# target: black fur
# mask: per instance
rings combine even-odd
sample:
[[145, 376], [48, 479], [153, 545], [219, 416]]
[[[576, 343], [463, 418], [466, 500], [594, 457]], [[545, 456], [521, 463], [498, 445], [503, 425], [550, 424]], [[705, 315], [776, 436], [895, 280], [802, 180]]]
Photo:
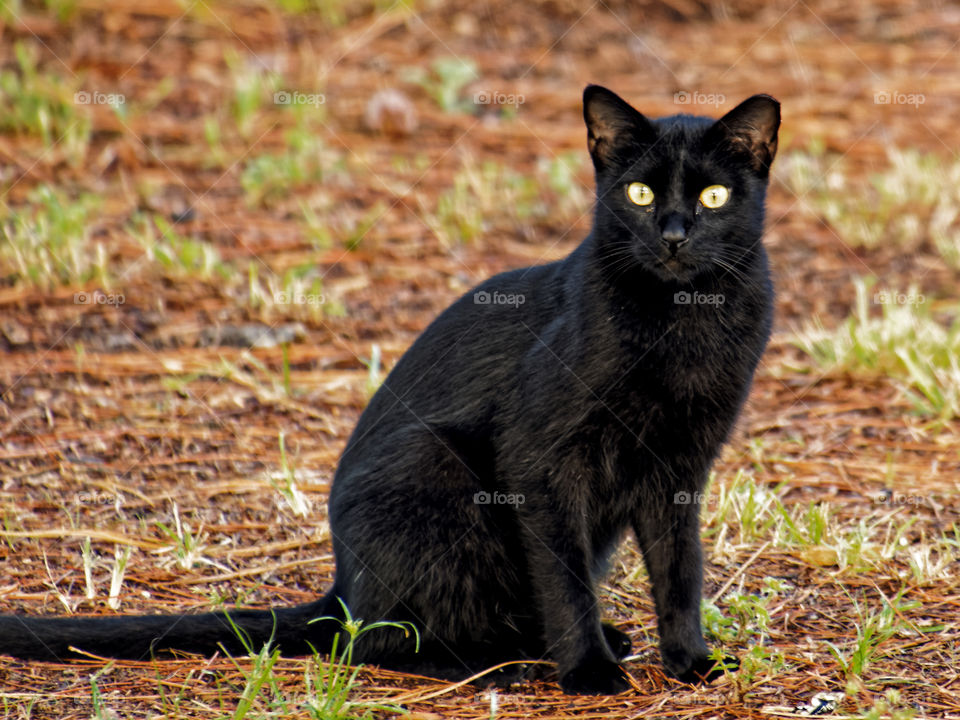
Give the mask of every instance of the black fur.
[[[653, 586], [664, 665], [676, 677], [689, 680], [708, 674], [712, 665], [699, 624], [702, 570], [697, 503], [681, 501], [703, 491], [711, 464], [731, 431], [768, 338], [772, 313], [772, 290], [761, 238], [768, 170], [776, 151], [780, 105], [768, 96], [754, 96], [717, 121], [684, 115], [650, 121], [608, 90], [592, 85], [584, 93], [584, 114], [596, 173], [597, 199], [593, 232], [565, 260], [497, 275], [454, 303], [429, 326], [393, 369], [359, 420], [338, 465], [329, 503], [337, 567], [335, 584], [324, 599], [295, 609], [231, 613], [257, 644], [274, 637], [286, 654], [329, 649], [335, 623], [304, 624], [307, 618], [339, 613], [333, 598], [340, 596], [358, 619], [410, 621], [421, 631], [421, 651], [402, 631], [387, 629], [369, 633], [357, 645], [355, 660], [457, 679], [506, 660], [547, 658], [556, 661], [562, 687], [572, 693], [615, 693], [629, 687], [618, 662], [631, 648], [627, 635], [601, 622], [595, 591], [612, 551], [631, 528], [642, 550]], [[0, 616], [0, 652], [26, 657], [67, 657], [69, 644], [100, 654], [137, 657], [168, 647], [211, 653], [220, 642], [238, 650], [232, 631], [219, 613], [182, 618], [50, 619]], [[697, 201], [701, 190], [715, 183], [731, 188], [728, 204], [711, 211]], [[636, 206], [624, 189], [634, 180], [648, 184], [656, 196], [652, 206]], [[699, 304], [708, 295], [718, 304]]]

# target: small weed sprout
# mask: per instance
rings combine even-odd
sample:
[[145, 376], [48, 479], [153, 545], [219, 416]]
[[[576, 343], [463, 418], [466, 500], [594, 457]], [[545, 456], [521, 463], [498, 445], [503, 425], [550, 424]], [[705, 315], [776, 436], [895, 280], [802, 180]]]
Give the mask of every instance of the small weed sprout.
[[115, 547], [115, 560], [112, 568], [110, 588], [107, 603], [110, 608], [114, 610], [118, 610], [120, 606], [120, 593], [122, 589], [124, 575], [132, 550], [130, 547], [121, 547], [119, 545]]
[[201, 555], [207, 546], [204, 542], [205, 535], [202, 522], [197, 535], [193, 534], [189, 526], [181, 520], [176, 502], [172, 510], [174, 521], [173, 529], [163, 523], [157, 522], [158, 527], [171, 540], [171, 544], [157, 551], [161, 553], [173, 552], [178, 565], [184, 569], [190, 569], [199, 564], [208, 564], [229, 573], [229, 568], [206, 558]]
[[13, 48], [17, 63], [16, 69], [0, 71], [0, 104], [4, 109], [0, 121], [0, 132], [30, 135], [42, 138], [45, 152], [37, 158], [37, 162], [55, 162], [58, 157], [66, 157], [72, 165], [79, 165], [86, 155], [91, 133], [91, 122], [86, 113], [78, 112], [74, 85], [67, 86], [60, 76], [42, 73], [38, 69], [35, 49], [18, 41]]
[[[287, 697], [274, 672], [274, 667], [280, 656], [280, 648], [272, 648], [269, 642], [258, 652], [253, 649], [250, 638], [235, 623], [227, 612], [227, 618], [253, 662], [253, 669], [245, 670], [234, 660], [234, 664], [244, 677], [245, 681], [238, 706], [233, 715], [233, 720], [243, 720], [256, 708], [264, 706], [267, 713], [288, 716], [295, 711], [306, 712], [308, 717], [318, 720], [371, 720], [386, 713], [392, 714], [405, 713], [403, 709], [395, 705], [358, 700], [352, 700], [361, 666], [353, 666], [354, 647], [357, 639], [367, 632], [388, 628], [400, 629], [406, 634], [414, 633], [417, 651], [420, 639], [418, 629], [410, 623], [383, 621], [365, 625], [362, 620], [353, 618], [345, 604], [338, 598], [344, 613], [344, 619], [326, 616], [313, 619], [310, 623], [332, 621], [338, 622], [343, 630], [335, 635], [328, 662], [324, 663], [316, 652], [304, 668], [305, 693], [292, 700]], [[271, 692], [269, 698], [261, 697], [267, 689]]]
[[474, 242], [493, 228], [498, 221], [510, 223], [548, 215], [547, 205], [542, 199], [538, 180], [495, 162], [487, 161], [480, 163], [468, 158], [453, 179], [453, 186], [439, 196], [433, 210], [421, 199], [421, 216], [445, 248], [451, 248]]
[[832, 643], [827, 642], [828, 649], [836, 660], [847, 683], [847, 693], [852, 694], [865, 685], [863, 676], [873, 662], [884, 655], [880, 648], [884, 643], [907, 627], [902, 617], [903, 613], [920, 607], [919, 601], [903, 602], [905, 588], [899, 591], [892, 601], [882, 598], [882, 606], [879, 614], [870, 614], [866, 607], [851, 598], [853, 608], [858, 617], [856, 640], [848, 651], [842, 650]]
[[15, 281], [46, 289], [61, 285], [80, 285], [93, 281], [98, 281], [109, 287], [108, 260], [105, 249], [100, 243], [93, 243], [91, 239], [95, 224], [92, 218], [100, 202], [94, 196], [84, 195], [71, 199], [52, 186], [42, 185], [31, 191], [29, 207], [23, 208], [3, 207], [0, 211], [0, 276], [10, 277]]
[[93, 580], [92, 570], [95, 559], [95, 556], [92, 550], [91, 541], [89, 536], [83, 538], [81, 545], [81, 552], [83, 565], [85, 584], [85, 597], [89, 600], [93, 600], [97, 594]]
[[[353, 667], [353, 656], [355, 644], [360, 637], [368, 632], [386, 628], [402, 629], [406, 636], [413, 632], [417, 651], [419, 651], [420, 639], [419, 632], [415, 626], [407, 622], [380, 621], [365, 625], [361, 619], [353, 617], [344, 602], [338, 598], [344, 614], [344, 620], [328, 616], [314, 619], [310, 623], [333, 620], [340, 623], [343, 631], [335, 636], [326, 673], [323, 673], [312, 682], [308, 681], [308, 689], [315, 686], [315, 692], [307, 693], [316, 698], [315, 702], [310, 702], [307, 707], [311, 717], [317, 720], [325, 720], [329, 718], [340, 718], [355, 717], [354, 704], [348, 700], [351, 689], [355, 686], [357, 677], [362, 666]], [[392, 712], [402, 712], [398, 707], [363, 704], [358, 706], [368, 712], [374, 710]], [[346, 633], [346, 645], [340, 650], [340, 639]]]
[[365, 386], [365, 391], [368, 397], [372, 397], [383, 381], [383, 375], [381, 365], [381, 349], [379, 344], [373, 343], [371, 350], [371, 356], [369, 360], [361, 359], [361, 360], [367, 368], [367, 376]]
[[223, 262], [215, 245], [199, 238], [186, 237], [177, 232], [167, 220], [159, 215], [154, 215], [150, 221], [142, 217], [134, 233], [144, 248], [148, 260], [159, 265], [163, 275], [174, 279], [195, 278], [205, 280], [218, 279], [223, 280], [231, 278], [234, 274], [233, 270]]
[[[759, 595], [731, 593], [724, 598], [733, 616], [727, 616], [710, 600], [704, 599], [701, 604], [702, 619], [706, 635], [718, 642], [718, 647], [714, 649], [712, 657], [732, 679], [738, 701], [742, 701], [748, 694], [750, 689], [763, 680], [783, 670], [787, 664], [783, 653], [767, 647], [770, 622], [769, 606], [775, 597], [789, 589], [789, 584], [780, 579], [767, 577], [764, 581], [764, 587]], [[740, 644], [753, 641], [749, 650], [739, 658], [739, 668], [731, 667], [723, 650], [723, 645]]]
[[258, 261], [250, 261], [248, 266], [247, 299], [250, 307], [256, 309], [265, 321], [271, 322], [278, 316], [291, 319], [316, 320], [326, 315], [337, 316], [344, 314], [345, 310], [341, 302], [331, 297], [325, 292], [321, 269], [313, 262], [306, 262], [287, 269], [282, 275], [262, 266]]
[[91, 691], [91, 703], [93, 707], [93, 720], [113, 720], [117, 717], [116, 713], [105, 704], [102, 694], [99, 688], [98, 681], [101, 676], [107, 674], [113, 669], [114, 663], [110, 662], [102, 668], [98, 670], [90, 677]]
[[278, 437], [281, 460], [280, 479], [272, 478], [271, 482], [278, 491], [295, 514], [302, 517], [307, 517], [312, 510], [310, 502], [306, 495], [297, 487], [296, 471], [288, 460], [285, 445], [285, 436], [281, 430]]
[[259, 60], [253, 57], [242, 56], [233, 50], [225, 54], [225, 60], [232, 73], [233, 85], [233, 96], [230, 106], [231, 113], [238, 131], [244, 139], [251, 139], [255, 123], [262, 109], [265, 100], [272, 95], [279, 86], [280, 79], [278, 75], [266, 69]]
[[248, 204], [252, 206], [274, 207], [291, 197], [296, 190], [308, 186], [315, 186], [333, 179], [345, 177], [345, 163], [342, 155], [326, 146], [320, 138], [305, 128], [294, 128], [286, 133], [286, 149], [277, 153], [268, 153], [255, 156], [245, 161], [240, 181], [246, 195]]
[[406, 71], [406, 79], [422, 87], [443, 112], [467, 112], [473, 109], [472, 103], [462, 98], [461, 94], [464, 87], [478, 78], [477, 65], [471, 60], [464, 60], [452, 57], [437, 58], [431, 65], [429, 71], [419, 68], [411, 68]]

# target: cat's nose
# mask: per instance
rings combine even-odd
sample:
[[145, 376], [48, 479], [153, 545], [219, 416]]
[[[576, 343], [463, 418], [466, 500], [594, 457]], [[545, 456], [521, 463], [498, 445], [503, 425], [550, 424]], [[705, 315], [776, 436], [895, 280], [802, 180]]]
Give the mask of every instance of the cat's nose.
[[674, 216], [668, 220], [662, 231], [661, 239], [664, 245], [673, 253], [688, 242], [688, 239], [682, 218], [678, 216]]

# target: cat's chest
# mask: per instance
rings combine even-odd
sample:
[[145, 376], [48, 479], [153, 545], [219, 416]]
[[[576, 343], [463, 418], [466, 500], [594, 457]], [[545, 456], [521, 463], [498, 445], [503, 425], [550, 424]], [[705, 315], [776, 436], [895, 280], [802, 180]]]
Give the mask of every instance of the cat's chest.
[[741, 315], [725, 312], [724, 308], [693, 308], [645, 323], [619, 330], [620, 361], [626, 381], [641, 391], [653, 391], [678, 398], [706, 395], [749, 380], [745, 375], [754, 365], [762, 349], [762, 342], [755, 326], [743, 320]]

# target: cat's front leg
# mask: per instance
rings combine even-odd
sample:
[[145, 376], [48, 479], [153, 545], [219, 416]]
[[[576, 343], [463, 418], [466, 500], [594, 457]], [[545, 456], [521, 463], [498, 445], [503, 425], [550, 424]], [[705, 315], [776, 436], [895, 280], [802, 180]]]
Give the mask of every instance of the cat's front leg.
[[710, 651], [703, 637], [701, 624], [702, 556], [700, 537], [698, 493], [678, 492], [671, 497], [647, 499], [635, 513], [634, 531], [642, 551], [652, 586], [657, 615], [661, 655], [666, 669], [677, 678], [689, 682], [713, 679], [720, 673], [709, 656]]
[[518, 515], [533, 588], [541, 617], [546, 654], [557, 662], [561, 685], [565, 692], [573, 694], [617, 694], [630, 688], [624, 672], [610, 648], [600, 621], [599, 610], [589, 569], [583, 529], [577, 526], [577, 518], [565, 514], [559, 508], [536, 508], [529, 500]]

